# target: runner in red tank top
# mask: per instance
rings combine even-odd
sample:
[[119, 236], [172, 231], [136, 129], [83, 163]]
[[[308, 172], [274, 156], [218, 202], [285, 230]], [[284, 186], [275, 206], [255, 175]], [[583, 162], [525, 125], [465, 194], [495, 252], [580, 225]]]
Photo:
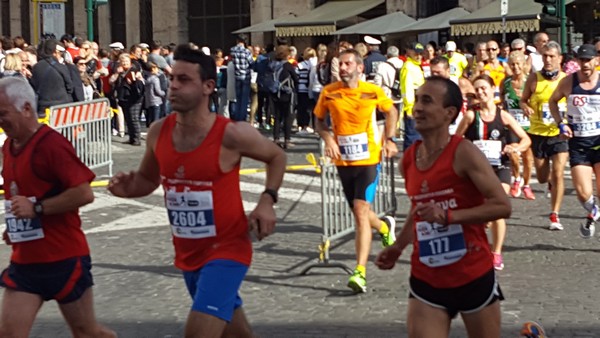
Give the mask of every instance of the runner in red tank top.
[[406, 180], [406, 187], [412, 206], [405, 224], [395, 244], [383, 250], [378, 256], [375, 263], [382, 269], [392, 269], [405, 247], [412, 243], [410, 290], [407, 325], [410, 337], [441, 337], [449, 335], [450, 322], [455, 315], [461, 312], [469, 337], [500, 337], [500, 309], [499, 302], [503, 297], [497, 284], [491, 260], [491, 253], [485, 234], [485, 222], [509, 216], [511, 211], [510, 203], [491, 167], [481, 152], [471, 143], [456, 136], [450, 136], [448, 128], [462, 107], [462, 96], [459, 87], [453, 81], [437, 76], [431, 76], [417, 92], [413, 114], [417, 130], [423, 138], [404, 153], [401, 170]]
[[16, 77], [7, 77], [0, 80], [0, 126], [8, 137], [2, 148], [4, 158], [2, 169], [5, 191], [4, 205], [6, 226], [2, 239], [13, 249], [9, 265], [0, 275], [0, 284], [4, 289], [0, 327], [0, 337], [27, 337], [39, 310], [45, 301], [56, 300], [63, 316], [68, 324], [74, 337], [116, 337], [116, 334], [96, 322], [93, 307], [91, 261], [89, 248], [81, 226], [78, 208], [92, 202], [94, 198], [90, 183], [96, 175], [77, 158], [72, 144], [56, 131], [38, 122], [35, 92], [28, 82]]
[[[109, 190], [118, 197], [138, 197], [148, 195], [161, 184], [165, 191], [165, 201], [175, 249], [175, 265], [183, 271], [186, 284], [193, 301], [185, 329], [185, 337], [254, 337], [241, 307], [242, 301], [238, 292], [251, 260], [252, 250], [248, 228], [252, 230], [260, 240], [274, 232], [276, 216], [273, 208], [285, 169], [286, 156], [282, 149], [259, 134], [257, 130], [246, 122], [233, 122], [209, 112], [209, 102], [216, 85], [216, 65], [212, 58], [185, 45], [180, 45], [173, 54], [176, 62], [172, 70], [169, 97], [175, 113], [151, 125], [148, 134], [146, 152], [138, 170], [130, 173], [119, 173], [111, 179]], [[266, 188], [248, 219], [244, 213], [239, 185], [239, 169], [242, 156], [267, 163]]]

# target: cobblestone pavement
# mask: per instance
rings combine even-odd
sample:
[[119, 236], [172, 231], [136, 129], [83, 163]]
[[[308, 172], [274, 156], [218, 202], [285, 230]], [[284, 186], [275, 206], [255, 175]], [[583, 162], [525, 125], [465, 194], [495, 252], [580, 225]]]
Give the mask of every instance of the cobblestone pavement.
[[[405, 337], [409, 252], [404, 253], [394, 271], [378, 271], [372, 263], [368, 267], [369, 293], [353, 296], [345, 286], [348, 276], [341, 268], [311, 269], [307, 275], [299, 275], [303, 269], [316, 261], [321, 238], [320, 195], [320, 178], [313, 172], [307, 170], [290, 173], [286, 178], [277, 208], [280, 221], [275, 235], [255, 245], [254, 261], [241, 290], [246, 313], [258, 336], [269, 337]], [[160, 192], [144, 198], [127, 200], [112, 197], [102, 188], [95, 188], [96, 202], [82, 209], [82, 216], [92, 251], [93, 262], [95, 306], [98, 319], [117, 331], [120, 337], [181, 337], [190, 304], [190, 300], [179, 272], [172, 266], [173, 252]], [[561, 215], [565, 230], [560, 232], [546, 231], [549, 200], [543, 196], [542, 185], [534, 184], [537, 200], [513, 199], [513, 215], [510, 220], [504, 254], [506, 268], [497, 275], [507, 300], [502, 303], [503, 337], [516, 337], [522, 323], [528, 319], [543, 323], [550, 337], [600, 337], [600, 295], [598, 283], [600, 252], [598, 239], [584, 240], [579, 237], [578, 228], [583, 212], [573, 193], [570, 179], [566, 184], [568, 189]], [[40, 310], [31, 337], [68, 337], [69, 333], [54, 302], [49, 302]], [[129, 170], [137, 167], [144, 148], [123, 144], [124, 139], [115, 138], [113, 147], [116, 170]], [[352, 236], [332, 242], [331, 261], [350, 266], [354, 265], [354, 244]], [[290, 164], [306, 164], [305, 153], [318, 151], [316, 136], [295, 138], [296, 146], [288, 151]], [[242, 188], [246, 209], [251, 210], [262, 188], [264, 174], [243, 175]], [[400, 221], [404, 220], [408, 201], [398, 188], [399, 209], [396, 217]], [[466, 333], [460, 319], [452, 323], [452, 337], [465, 337]], [[7, 262], [11, 250], [4, 245], [0, 250], [0, 260]], [[379, 243], [373, 242], [371, 262], [379, 250]], [[247, 160], [243, 165], [246, 169], [257, 165]]]

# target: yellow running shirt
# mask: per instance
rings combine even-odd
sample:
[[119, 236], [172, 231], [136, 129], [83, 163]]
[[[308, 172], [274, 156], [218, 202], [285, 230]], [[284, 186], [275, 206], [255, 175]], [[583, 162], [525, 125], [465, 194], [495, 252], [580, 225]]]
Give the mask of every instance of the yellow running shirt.
[[[559, 83], [566, 75], [564, 72], [560, 72], [557, 79], [553, 81], [546, 80], [539, 71], [536, 73], [537, 83], [535, 91], [531, 96], [529, 106], [535, 111], [530, 117], [530, 127], [528, 131], [530, 134], [550, 137], [559, 135], [559, 130], [550, 112], [548, 102]], [[564, 98], [559, 101], [559, 110], [564, 113], [566, 110], [566, 98]]]

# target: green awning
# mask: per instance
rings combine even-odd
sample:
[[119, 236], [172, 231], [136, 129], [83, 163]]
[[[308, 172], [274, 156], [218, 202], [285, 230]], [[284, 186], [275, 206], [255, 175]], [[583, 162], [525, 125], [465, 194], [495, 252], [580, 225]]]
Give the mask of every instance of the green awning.
[[440, 30], [446, 29], [450, 28], [450, 21], [467, 16], [469, 13], [468, 11], [460, 7], [454, 8], [426, 18], [421, 19], [417, 21], [411, 25], [403, 27], [403, 29], [394, 33], [405, 33], [409, 32], [414, 33], [421, 33]]
[[232, 34], [249, 33], [271, 32], [276, 30], [275, 28], [275, 24], [280, 22], [284, 22], [291, 19], [296, 17], [294, 16], [286, 16], [266, 21], [253, 25], [237, 30], [232, 32]]
[[402, 28], [417, 21], [402, 12], [394, 12], [369, 20], [338, 30], [333, 33], [334, 35], [353, 34], [362, 34], [385, 35], [402, 30]]
[[385, 2], [385, 0], [331, 0], [303, 15], [275, 24], [276, 32], [276, 36], [306, 36], [331, 35], [336, 29], [339, 22], [359, 15]]
[[[451, 28], [451, 35], [456, 36], [488, 34], [497, 34], [502, 33], [503, 29], [502, 24], [502, 18], [500, 14], [500, 1], [495, 1], [466, 16], [450, 22]], [[508, 13], [506, 17], [506, 33], [522, 32], [540, 31], [540, 21], [543, 17], [542, 10], [542, 4], [534, 2], [534, 0], [510, 0], [508, 8]], [[575, 0], [566, 0], [567, 5]]]

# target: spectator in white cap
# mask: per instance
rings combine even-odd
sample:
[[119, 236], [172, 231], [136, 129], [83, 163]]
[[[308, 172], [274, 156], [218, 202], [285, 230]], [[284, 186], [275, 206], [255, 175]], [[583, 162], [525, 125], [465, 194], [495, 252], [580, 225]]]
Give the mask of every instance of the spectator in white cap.
[[464, 75], [468, 68], [468, 61], [466, 57], [462, 54], [457, 51], [457, 44], [453, 41], [448, 41], [445, 46], [446, 53], [445, 56], [448, 60], [450, 68], [450, 79], [456, 83], [458, 83], [458, 78]]
[[120, 42], [114, 42], [109, 45], [109, 46], [111, 49], [118, 50], [122, 50], [124, 49], [124, 45]]
[[368, 52], [366, 57], [364, 61], [364, 73], [366, 76], [367, 83], [368, 82], [374, 83], [377, 72], [377, 69], [380, 63], [386, 62], [387, 58], [380, 52], [379, 48], [381, 44], [381, 41], [368, 35], [364, 36], [364, 40], [368, 47]]

